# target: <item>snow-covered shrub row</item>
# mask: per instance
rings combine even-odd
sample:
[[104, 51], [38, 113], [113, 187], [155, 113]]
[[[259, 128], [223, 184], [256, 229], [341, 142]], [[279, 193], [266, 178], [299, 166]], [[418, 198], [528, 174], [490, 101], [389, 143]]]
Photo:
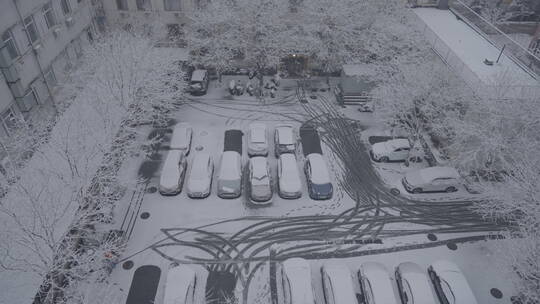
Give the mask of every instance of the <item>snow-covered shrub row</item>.
[[[113, 30], [99, 39], [86, 50], [83, 65], [77, 70], [78, 76], [85, 81], [85, 86], [79, 92], [69, 108], [62, 114], [51, 133], [50, 140], [39, 148], [23, 171], [20, 180], [9, 190], [0, 209], [1, 224], [0, 235], [0, 264], [2, 273], [0, 284], [8, 292], [2, 293], [0, 302], [25, 303], [31, 301], [43, 279], [42, 288], [56, 292], [45, 294], [49, 297], [54, 296], [56, 301], [63, 300], [64, 296], [75, 296], [64, 291], [75, 291], [77, 281], [98, 279], [105, 269], [101, 263], [105, 253], [119, 250], [117, 242], [111, 241], [102, 242], [94, 233], [94, 225], [109, 220], [116, 201], [121, 195], [122, 187], [115, 177], [119, 167], [130, 148], [136, 147], [137, 125], [163, 122], [182, 96], [182, 76], [175, 58], [175, 53], [153, 47], [154, 43], [150, 38], [121, 30]], [[85, 242], [87, 238], [99, 241], [89, 248]], [[22, 286], [16, 282], [25, 282]]]

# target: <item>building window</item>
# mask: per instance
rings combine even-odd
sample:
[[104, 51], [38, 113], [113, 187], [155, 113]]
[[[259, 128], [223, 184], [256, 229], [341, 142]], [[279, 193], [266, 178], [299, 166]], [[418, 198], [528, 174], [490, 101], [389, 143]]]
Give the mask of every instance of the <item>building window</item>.
[[9, 55], [12, 60], [17, 58], [19, 56], [19, 52], [12, 34], [10, 30], [6, 30], [2, 35], [2, 39], [5, 46]]
[[33, 43], [39, 39], [39, 35], [37, 30], [32, 14], [24, 19], [24, 24], [25, 30], [28, 36], [29, 40]]
[[151, 2], [150, 0], [136, 0], [137, 9], [143, 11], [147, 11], [152, 9]]
[[47, 26], [49, 29], [55, 25], [56, 25], [56, 16], [55, 16], [51, 2], [50, 2], [43, 6], [43, 14], [47, 24]]
[[180, 0], [164, 0], [164, 9], [167, 11], [180, 11], [181, 9], [181, 5]]
[[116, 0], [117, 5], [117, 9], [120, 10], [128, 10], [128, 7], [127, 0]]
[[71, 9], [70, 5], [69, 0], [62, 0], [60, 1], [62, 10], [64, 14], [65, 15], [69, 15], [71, 13]]
[[50, 89], [56, 86], [57, 84], [57, 80], [53, 70], [51, 66], [44, 74], [46, 82]]
[[17, 117], [12, 109], [13, 108], [8, 108], [6, 111], [1, 114], [0, 118], [2, 122], [2, 126], [3, 126], [7, 134], [8, 134], [17, 127]]

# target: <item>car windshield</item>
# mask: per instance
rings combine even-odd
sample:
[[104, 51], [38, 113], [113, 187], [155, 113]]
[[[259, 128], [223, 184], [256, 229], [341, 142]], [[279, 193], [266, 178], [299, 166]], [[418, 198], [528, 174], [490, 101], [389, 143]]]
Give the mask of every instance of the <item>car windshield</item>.
[[239, 181], [241, 180], [221, 180], [219, 183], [221, 188], [227, 188], [234, 189], [238, 187], [239, 185]]

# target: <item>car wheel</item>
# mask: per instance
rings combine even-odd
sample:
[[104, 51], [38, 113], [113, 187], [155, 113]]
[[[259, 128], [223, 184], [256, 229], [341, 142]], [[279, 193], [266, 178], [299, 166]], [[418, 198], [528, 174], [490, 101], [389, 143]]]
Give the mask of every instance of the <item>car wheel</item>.
[[421, 188], [414, 188], [412, 191], [412, 193], [417, 193], [415, 194], [422, 193], [423, 192]]
[[389, 162], [389, 158], [386, 156], [380, 158], [380, 162]]
[[456, 187], [451, 186], [451, 187], [446, 188], [446, 192], [448, 193], [455, 192], [457, 191]]

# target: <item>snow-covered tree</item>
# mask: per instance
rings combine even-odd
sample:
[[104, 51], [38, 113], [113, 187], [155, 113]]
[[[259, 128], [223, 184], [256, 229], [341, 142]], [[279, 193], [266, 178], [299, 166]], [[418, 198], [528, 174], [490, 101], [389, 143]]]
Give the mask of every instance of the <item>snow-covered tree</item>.
[[121, 242], [104, 239], [95, 227], [112, 220], [112, 211], [117, 200], [122, 197], [126, 187], [117, 180], [118, 170], [131, 148], [135, 148], [140, 142], [137, 126], [141, 124], [161, 124], [167, 121], [171, 112], [175, 110], [183, 95], [183, 76], [177, 63], [176, 52], [154, 47], [154, 41], [151, 37], [121, 30], [114, 30], [101, 37], [86, 50], [83, 64], [77, 71], [77, 77], [84, 79], [85, 87], [79, 91], [72, 104], [62, 115], [52, 131], [50, 140], [39, 148], [24, 170], [19, 181], [10, 188], [0, 208], [0, 270], [5, 278], [10, 272], [43, 278], [44, 299], [64, 297], [66, 288], [103, 270], [108, 256], [121, 250]]
[[248, 64], [261, 75], [265, 69], [274, 69], [283, 57], [291, 51], [296, 37], [290, 36], [290, 32], [283, 21], [288, 12], [289, 0], [227, 0], [225, 1], [211, 1], [207, 4], [193, 13], [186, 36], [187, 42], [195, 63], [214, 68], [219, 75], [228, 68], [232, 68], [234, 63], [241, 60]]

